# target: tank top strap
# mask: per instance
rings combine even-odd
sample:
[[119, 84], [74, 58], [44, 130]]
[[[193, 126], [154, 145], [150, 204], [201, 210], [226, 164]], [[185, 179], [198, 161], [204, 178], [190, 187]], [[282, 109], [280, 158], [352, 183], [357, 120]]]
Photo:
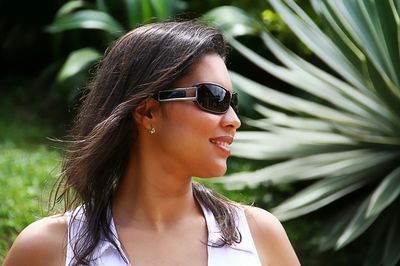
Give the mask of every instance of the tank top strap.
[[73, 251], [75, 240], [79, 232], [79, 230], [81, 222], [82, 212], [80, 208], [78, 208], [73, 211], [69, 211], [64, 214], [66, 218], [68, 226], [67, 233], [67, 237], [66, 258], [65, 265], [68, 266], [72, 265], [75, 256], [74, 255], [74, 249]]
[[211, 211], [200, 204], [203, 211], [208, 229], [208, 266], [219, 266], [223, 265], [238, 266], [246, 265], [251, 266], [261, 266], [261, 262], [258, 255], [247, 221], [243, 207], [239, 206], [236, 208], [237, 216], [236, 225], [241, 235], [241, 243], [235, 243], [231, 246], [215, 247], [215, 244], [218, 243], [221, 238], [222, 234], [215, 218], [215, 217]]
[[[117, 233], [113, 219], [111, 219], [110, 228], [114, 238], [114, 240], [122, 253], [122, 258], [116, 247], [106, 240], [101, 240], [97, 246], [93, 251], [93, 260], [90, 265], [102, 266], [111, 265], [126, 266], [130, 265], [129, 260], [123, 252], [121, 245], [119, 241]], [[87, 225], [86, 223], [82, 207], [78, 207], [78, 208], [71, 212], [67, 212], [66, 215], [68, 224], [67, 241], [67, 248], [65, 265], [70, 266], [75, 260], [73, 248], [79, 238], [82, 237], [82, 227]]]

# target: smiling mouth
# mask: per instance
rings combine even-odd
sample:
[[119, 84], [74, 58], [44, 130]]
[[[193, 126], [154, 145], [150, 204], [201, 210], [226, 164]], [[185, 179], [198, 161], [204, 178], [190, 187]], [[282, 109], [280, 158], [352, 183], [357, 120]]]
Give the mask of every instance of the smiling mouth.
[[211, 139], [210, 142], [214, 144], [221, 145], [227, 147], [228, 147], [229, 143], [228, 142], [224, 142]]

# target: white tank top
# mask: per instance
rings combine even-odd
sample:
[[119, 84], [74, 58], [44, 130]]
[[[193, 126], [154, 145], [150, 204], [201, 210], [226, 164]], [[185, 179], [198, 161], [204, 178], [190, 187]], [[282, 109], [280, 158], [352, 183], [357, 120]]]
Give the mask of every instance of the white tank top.
[[[243, 208], [237, 208], [238, 218], [237, 225], [242, 237], [242, 241], [240, 243], [222, 247], [212, 247], [212, 243], [217, 243], [221, 235], [216, 219], [211, 211], [201, 206], [206, 222], [208, 230], [208, 266], [262, 266], [256, 250], [247, 221]], [[111, 219], [110, 228], [114, 236], [114, 240], [122, 253], [123, 259], [118, 251], [109, 241], [101, 240], [93, 252], [95, 260], [89, 265], [126, 266], [135, 266], [134, 261], [130, 263], [127, 257], [123, 252], [118, 236], [113, 219]], [[70, 265], [74, 258], [73, 251], [74, 240], [79, 236], [78, 232], [84, 221], [80, 207], [74, 220], [69, 222], [72, 213], [67, 213], [68, 221], [68, 239], [66, 259], [66, 266]]]

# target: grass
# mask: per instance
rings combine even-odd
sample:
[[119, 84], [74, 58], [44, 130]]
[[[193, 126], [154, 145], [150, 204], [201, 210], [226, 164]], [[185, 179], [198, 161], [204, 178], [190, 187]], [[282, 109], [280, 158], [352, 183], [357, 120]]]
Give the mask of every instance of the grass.
[[52, 148], [50, 142], [46, 137], [52, 135], [52, 129], [43, 122], [26, 111], [18, 110], [13, 110], [6, 113], [2, 107], [0, 113], [0, 217], [0, 264], [1, 266], [7, 253], [12, 243], [20, 231], [30, 223], [47, 214], [47, 209], [48, 197], [53, 184], [54, 184], [61, 157], [60, 152], [56, 149]]
[[18, 147], [9, 142], [0, 144], [1, 155], [0, 156], [0, 200], [1, 204], [0, 215], [0, 265], [3, 260], [11, 244], [19, 232], [30, 223], [37, 219], [46, 215], [46, 210], [47, 200], [51, 186], [55, 179], [54, 175], [48, 174], [55, 171], [60, 156], [58, 152], [50, 150], [43, 145], [33, 146], [28, 150]]

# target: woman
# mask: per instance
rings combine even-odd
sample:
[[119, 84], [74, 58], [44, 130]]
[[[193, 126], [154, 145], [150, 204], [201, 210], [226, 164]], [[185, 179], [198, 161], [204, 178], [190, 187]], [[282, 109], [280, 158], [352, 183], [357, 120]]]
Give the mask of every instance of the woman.
[[207, 178], [224, 175], [226, 168], [226, 160], [230, 153], [229, 147], [241, 123], [234, 110], [237, 106], [237, 96], [232, 91], [232, 85], [224, 62], [226, 46], [221, 33], [212, 28], [193, 21], [157, 23], [140, 27], [122, 36], [106, 54], [99, 67], [96, 78], [91, 84], [72, 131], [73, 140], [66, 152], [61, 179], [64, 188], [61, 194], [66, 204], [67, 213], [42, 219], [28, 226], [18, 237], [6, 258], [5, 265], [230, 265], [298, 265], [299, 263], [282, 226], [270, 213], [258, 208], [236, 204], [223, 199], [192, 180], [192, 176]]

